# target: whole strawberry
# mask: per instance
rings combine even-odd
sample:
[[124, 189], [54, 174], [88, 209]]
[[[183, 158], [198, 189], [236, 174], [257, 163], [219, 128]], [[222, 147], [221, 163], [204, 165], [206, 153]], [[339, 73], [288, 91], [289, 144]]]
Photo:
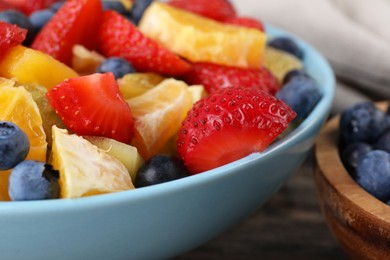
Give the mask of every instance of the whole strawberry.
[[265, 91], [271, 94], [275, 94], [280, 88], [280, 84], [273, 74], [267, 68], [253, 69], [232, 67], [208, 63], [194, 63], [193, 68], [189, 73], [185, 74], [183, 78], [188, 84], [193, 85], [199, 84], [204, 86], [208, 93], [212, 93], [220, 89], [232, 86], [239, 86], [249, 88], [254, 87]]
[[152, 39], [145, 36], [138, 28], [125, 18], [115, 11], [109, 10], [104, 13], [103, 22], [99, 31], [99, 44], [100, 50], [106, 57], [121, 57], [127, 60], [135, 67], [137, 71], [155, 72], [161, 74], [171, 76], [178, 76], [191, 70], [191, 65], [169, 50], [161, 46]]
[[177, 142], [177, 150], [191, 174], [195, 174], [215, 168], [231, 162], [246, 156], [254, 152], [262, 152], [268, 145], [272, 143], [277, 136], [283, 132], [294, 118], [296, 114], [292, 109], [283, 102], [277, 99], [273, 96], [265, 92], [254, 88], [248, 89], [240, 87], [230, 87], [218, 91], [197, 102], [189, 112], [180, 129]]
[[183, 9], [190, 12], [215, 20], [219, 21], [223, 21], [227, 19], [236, 15], [236, 11], [233, 5], [227, 0], [195, 0], [197, 1], [189, 0], [169, 0], [167, 3], [177, 8]]

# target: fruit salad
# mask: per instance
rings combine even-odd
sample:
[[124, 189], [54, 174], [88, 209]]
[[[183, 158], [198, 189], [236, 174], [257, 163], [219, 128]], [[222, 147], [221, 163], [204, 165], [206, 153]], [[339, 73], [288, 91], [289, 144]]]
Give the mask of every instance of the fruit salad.
[[267, 147], [305, 119], [322, 97], [316, 81], [307, 74], [303, 65], [304, 54], [297, 43], [289, 37], [268, 37], [261, 19], [240, 16], [229, 0], [171, 0], [162, 2], [147, 0], [71, 0], [65, 1], [22, 0], [18, 1], [1, 1], [0, 9], [0, 200], [32, 200], [83, 197], [144, 187], [198, 174], [234, 161], [253, 153], [264, 151]]

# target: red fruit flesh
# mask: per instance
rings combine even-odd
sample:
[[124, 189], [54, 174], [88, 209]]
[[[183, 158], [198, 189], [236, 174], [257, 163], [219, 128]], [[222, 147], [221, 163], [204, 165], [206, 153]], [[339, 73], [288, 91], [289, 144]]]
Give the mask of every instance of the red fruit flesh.
[[132, 23], [122, 16], [114, 11], [106, 11], [104, 15], [103, 22], [99, 32], [99, 42], [100, 50], [105, 56], [110, 57], [116, 56], [124, 58], [130, 62], [138, 71], [145, 72], [154, 72], [169, 76], [176, 76], [181, 75], [191, 70], [191, 65], [172, 52], [158, 44], [153, 40], [143, 35]]
[[0, 56], [4, 54], [8, 49], [12, 47], [22, 43], [26, 37], [27, 33], [27, 30], [21, 28], [15, 25], [0, 21]]
[[80, 44], [85, 46], [90, 49], [95, 49], [97, 40], [96, 35], [100, 24], [103, 11], [101, 1], [99, 0], [68, 0], [44, 27], [37, 36], [32, 44], [32, 48], [44, 52], [69, 65], [71, 64], [72, 56], [72, 49], [75, 44]]
[[245, 27], [257, 29], [264, 32], [264, 26], [262, 22], [256, 19], [249, 17], [240, 17], [236, 16], [238, 17], [234, 17], [228, 18], [229, 19], [223, 21], [224, 23], [236, 25]]
[[[48, 7], [56, 2], [59, 2], [59, 0], [1, 0], [4, 2], [14, 9], [16, 9], [28, 15], [35, 11], [44, 9]], [[2, 4], [0, 1], [0, 5]]]
[[261, 152], [270, 144], [274, 141], [276, 137], [284, 131], [292, 120], [295, 118], [296, 114], [292, 109], [283, 102], [265, 92], [254, 88], [248, 89], [237, 87], [230, 87], [218, 91], [203, 99], [196, 103], [185, 119], [179, 132], [177, 143], [177, 147], [178, 153], [191, 173], [194, 174], [209, 170], [237, 160], [254, 152]]
[[104, 74], [94, 74], [82, 77], [69, 79], [51, 89], [47, 93], [48, 100], [69, 130], [80, 135], [102, 136], [114, 139], [129, 144], [134, 134], [134, 123], [130, 108], [121, 95], [115, 79], [112, 73], [106, 73]]
[[233, 5], [227, 0], [212, 0], [214, 1], [206, 0], [195, 0], [197, 1], [189, 0], [171, 0], [167, 2], [167, 3], [174, 7], [182, 9], [211, 19], [219, 21], [223, 21], [227, 19], [236, 15], [236, 11]]
[[265, 68], [255, 69], [251, 69], [232, 67], [208, 63], [194, 63], [192, 71], [184, 75], [183, 78], [187, 83], [191, 85], [200, 84], [204, 86], [208, 93], [212, 93], [220, 89], [232, 86], [250, 88], [255, 87], [274, 95], [280, 88], [280, 85], [277, 79], [273, 76], [271, 72]]

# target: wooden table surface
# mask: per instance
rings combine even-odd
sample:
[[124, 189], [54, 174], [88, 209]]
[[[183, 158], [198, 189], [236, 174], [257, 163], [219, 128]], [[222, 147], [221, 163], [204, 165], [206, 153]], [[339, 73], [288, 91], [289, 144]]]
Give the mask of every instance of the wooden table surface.
[[236, 226], [196, 249], [174, 258], [175, 260], [222, 259], [304, 259], [346, 259], [346, 256], [330, 232], [327, 226], [318, 204], [314, 180], [314, 156], [312, 152], [309, 157], [291, 178], [279, 191], [274, 197], [253, 215]]

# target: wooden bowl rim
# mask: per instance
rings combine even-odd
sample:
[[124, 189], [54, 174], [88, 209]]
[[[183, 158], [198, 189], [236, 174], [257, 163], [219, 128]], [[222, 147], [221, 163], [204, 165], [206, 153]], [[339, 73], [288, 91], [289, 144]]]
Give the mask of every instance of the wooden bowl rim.
[[[328, 121], [320, 132], [315, 147], [315, 154], [317, 166], [320, 170], [316, 171], [323, 176], [335, 190], [338, 194], [348, 200], [360, 210], [370, 215], [375, 219], [382, 222], [386, 226], [390, 225], [390, 207], [370, 194], [357, 184], [347, 171], [344, 166], [339, 155], [338, 147], [339, 129], [339, 125], [340, 115], [337, 115]], [[385, 109], [387, 102], [376, 103], [379, 108]]]

